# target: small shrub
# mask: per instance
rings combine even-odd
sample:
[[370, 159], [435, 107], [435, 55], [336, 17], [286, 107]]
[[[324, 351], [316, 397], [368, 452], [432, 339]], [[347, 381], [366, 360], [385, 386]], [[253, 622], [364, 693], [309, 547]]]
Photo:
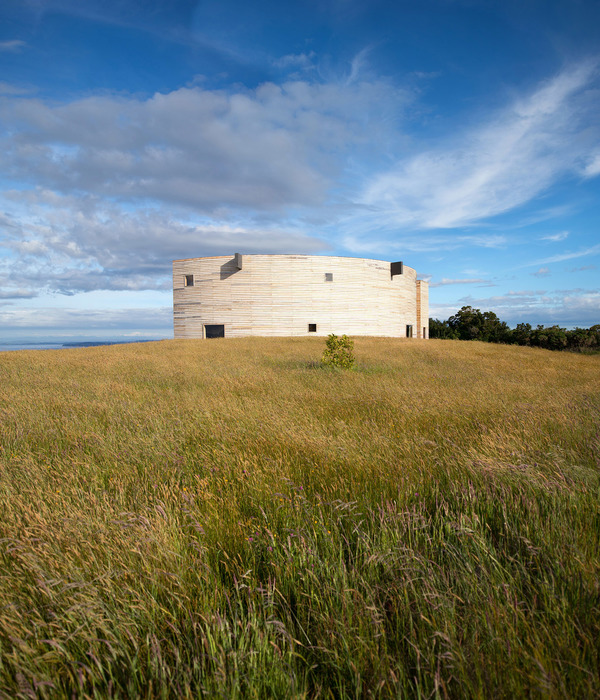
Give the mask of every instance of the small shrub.
[[330, 334], [326, 341], [326, 347], [321, 360], [324, 365], [349, 369], [353, 367], [355, 363], [354, 352], [354, 341], [346, 335], [339, 337], [334, 334]]

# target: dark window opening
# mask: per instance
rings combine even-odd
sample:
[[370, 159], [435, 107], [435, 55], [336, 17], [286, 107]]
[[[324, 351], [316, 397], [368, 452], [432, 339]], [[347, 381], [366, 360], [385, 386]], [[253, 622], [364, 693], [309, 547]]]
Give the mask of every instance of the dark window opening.
[[316, 332], [317, 330], [317, 324], [308, 324], [308, 332]]
[[224, 325], [205, 325], [204, 328], [205, 338], [221, 338], [225, 337], [224, 329]]
[[413, 326], [411, 325], [407, 325], [406, 328], [406, 337], [408, 338], [412, 338], [413, 336]]
[[332, 281], [333, 281], [333, 273], [325, 273], [325, 281], [329, 282]]
[[190, 274], [191, 275], [185, 275], [185, 286], [194, 286], [194, 276]]
[[401, 262], [392, 262], [390, 265], [391, 276], [392, 278], [397, 275], [402, 275], [403, 273], [403, 262], [399, 261]]

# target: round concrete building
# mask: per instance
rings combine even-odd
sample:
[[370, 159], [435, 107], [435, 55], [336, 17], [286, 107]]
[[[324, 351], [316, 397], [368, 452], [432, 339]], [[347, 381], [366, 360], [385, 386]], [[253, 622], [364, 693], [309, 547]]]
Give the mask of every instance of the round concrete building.
[[428, 283], [417, 279], [416, 271], [402, 263], [358, 258], [297, 255], [234, 255], [182, 259], [173, 262], [174, 338], [195, 338], [261, 336], [293, 336], [343, 334], [354, 336], [377, 336], [426, 338], [428, 326]]

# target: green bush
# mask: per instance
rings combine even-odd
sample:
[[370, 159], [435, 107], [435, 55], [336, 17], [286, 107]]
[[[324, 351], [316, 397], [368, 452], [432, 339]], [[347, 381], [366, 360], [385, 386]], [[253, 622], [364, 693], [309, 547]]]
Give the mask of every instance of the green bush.
[[346, 335], [339, 337], [334, 334], [330, 334], [326, 341], [326, 348], [322, 357], [322, 362], [324, 365], [338, 367], [345, 369], [349, 369], [353, 367], [355, 363], [354, 352], [354, 341]]

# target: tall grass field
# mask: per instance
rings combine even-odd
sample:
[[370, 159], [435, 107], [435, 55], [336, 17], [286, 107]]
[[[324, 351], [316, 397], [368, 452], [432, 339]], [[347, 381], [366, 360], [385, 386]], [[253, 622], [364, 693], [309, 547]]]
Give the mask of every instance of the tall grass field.
[[355, 339], [356, 367], [352, 372], [321, 367], [323, 338], [175, 341], [68, 350], [0, 354], [0, 698], [594, 698], [600, 696], [600, 357], [471, 342]]

